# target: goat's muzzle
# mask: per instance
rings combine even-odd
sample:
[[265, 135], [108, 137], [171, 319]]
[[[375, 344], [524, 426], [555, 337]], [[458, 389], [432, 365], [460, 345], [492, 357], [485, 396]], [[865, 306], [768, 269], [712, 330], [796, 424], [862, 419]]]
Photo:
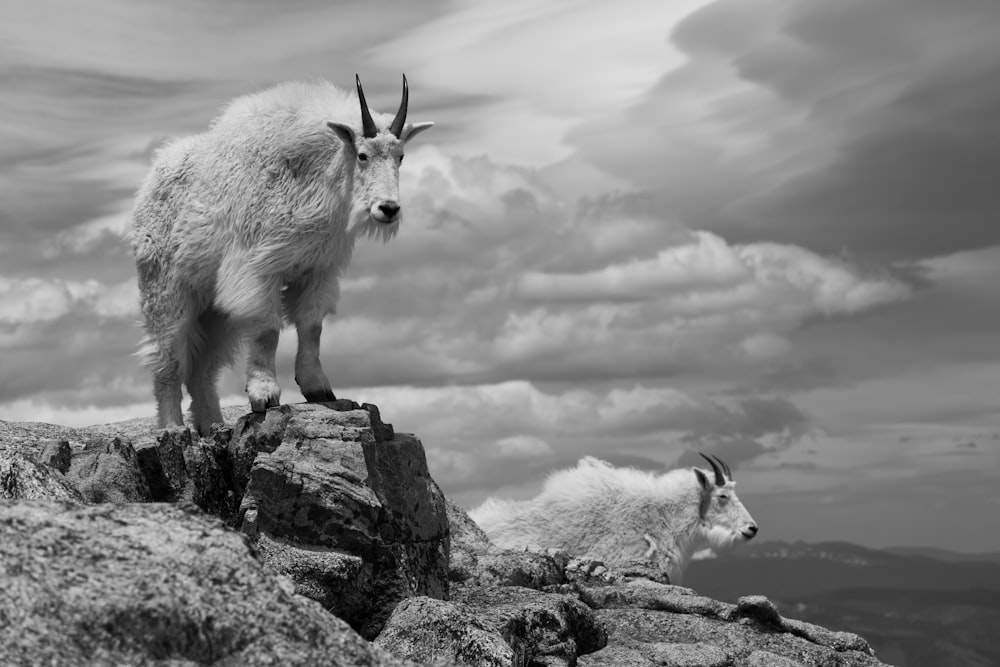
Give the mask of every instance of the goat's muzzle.
[[399, 220], [400, 206], [397, 201], [382, 201], [372, 206], [370, 210], [371, 217], [378, 222], [385, 224], [391, 224]]

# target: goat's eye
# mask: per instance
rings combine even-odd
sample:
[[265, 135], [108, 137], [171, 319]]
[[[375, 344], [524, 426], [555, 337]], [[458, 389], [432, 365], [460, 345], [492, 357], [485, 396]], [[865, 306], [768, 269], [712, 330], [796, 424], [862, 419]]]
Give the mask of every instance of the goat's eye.
[[729, 496], [727, 495], [720, 494], [718, 497], [720, 502], [724, 503], [729, 501]]
[[358, 156], [358, 160], [363, 162], [368, 160], [368, 155], [365, 153], [359, 153]]

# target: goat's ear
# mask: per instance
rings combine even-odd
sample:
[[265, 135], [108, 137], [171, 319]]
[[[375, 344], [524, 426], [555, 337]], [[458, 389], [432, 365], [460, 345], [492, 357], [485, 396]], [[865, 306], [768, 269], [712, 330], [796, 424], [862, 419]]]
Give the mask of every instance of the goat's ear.
[[700, 485], [704, 490], [709, 490], [715, 485], [709, 479], [705, 472], [700, 469], [696, 467], [693, 470]]
[[421, 132], [431, 128], [435, 124], [432, 122], [423, 122], [408, 124], [403, 128], [401, 135], [401, 139], [404, 144]]
[[328, 126], [335, 132], [340, 140], [344, 143], [345, 147], [348, 147], [353, 150], [356, 138], [353, 128], [346, 124], [335, 122], [328, 122]]
[[714, 483], [703, 470], [696, 467], [693, 469], [700, 486], [699, 511], [699, 517], [704, 519], [711, 505], [715, 487]]

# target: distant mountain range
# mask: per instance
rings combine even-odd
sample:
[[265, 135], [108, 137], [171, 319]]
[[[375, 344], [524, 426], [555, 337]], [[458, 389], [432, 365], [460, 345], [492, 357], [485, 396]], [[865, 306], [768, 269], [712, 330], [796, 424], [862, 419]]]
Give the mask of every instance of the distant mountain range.
[[867, 638], [883, 661], [903, 667], [997, 667], [1000, 663], [1000, 552], [972, 556], [938, 549], [905, 547], [875, 550], [844, 542], [809, 543], [773, 541], [743, 545], [717, 557], [693, 562], [685, 574], [684, 584], [709, 597], [732, 601], [745, 594], [763, 594], [774, 600], [785, 615], [833, 628], [855, 632]]
[[956, 563], [989, 562], [1000, 564], [1000, 551], [977, 554], [970, 554], [954, 552], [942, 549], [927, 547], [891, 547], [882, 550], [898, 555], [922, 557]]

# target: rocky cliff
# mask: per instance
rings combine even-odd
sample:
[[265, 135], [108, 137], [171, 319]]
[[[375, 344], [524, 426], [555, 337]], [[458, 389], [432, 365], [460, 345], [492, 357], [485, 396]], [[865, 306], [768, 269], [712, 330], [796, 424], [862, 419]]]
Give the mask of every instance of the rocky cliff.
[[881, 666], [864, 639], [785, 618], [766, 598], [750, 596], [730, 605], [657, 580], [655, 571], [610, 572], [600, 564], [553, 554], [510, 552], [495, 548], [462, 510], [448, 502], [430, 476], [420, 441], [382, 422], [378, 408], [343, 400], [325, 404], [285, 405], [260, 415], [226, 411], [233, 424], [202, 440], [186, 429], [156, 430], [151, 420], [135, 420], [79, 430], [44, 424], [0, 422], [0, 663], [7, 665], [147, 664], [152, 665], [768, 665]]

